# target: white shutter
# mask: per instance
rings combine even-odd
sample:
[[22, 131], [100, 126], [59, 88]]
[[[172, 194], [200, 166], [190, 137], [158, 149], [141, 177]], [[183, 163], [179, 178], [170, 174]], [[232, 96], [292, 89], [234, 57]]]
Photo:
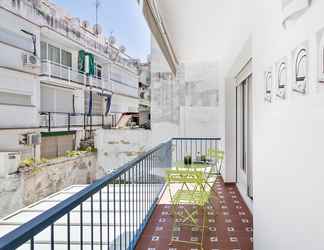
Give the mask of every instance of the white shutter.
[[41, 85], [40, 90], [41, 88], [41, 96], [40, 101], [41, 111], [46, 112], [54, 112], [55, 110], [55, 89], [47, 86]]
[[73, 92], [68, 90], [56, 89], [56, 112], [65, 112], [72, 113], [73, 111]]

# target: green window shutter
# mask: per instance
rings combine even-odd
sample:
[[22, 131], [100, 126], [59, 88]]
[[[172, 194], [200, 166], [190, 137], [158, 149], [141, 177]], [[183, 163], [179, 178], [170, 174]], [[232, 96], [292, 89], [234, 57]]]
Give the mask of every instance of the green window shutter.
[[81, 50], [79, 51], [78, 62], [78, 69], [80, 73], [83, 73], [85, 70], [85, 51]]

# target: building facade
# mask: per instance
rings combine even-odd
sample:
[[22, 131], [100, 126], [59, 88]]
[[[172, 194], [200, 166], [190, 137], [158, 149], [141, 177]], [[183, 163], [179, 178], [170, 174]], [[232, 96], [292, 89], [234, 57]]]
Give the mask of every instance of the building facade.
[[[83, 21], [70, 15], [62, 8], [48, 1], [8, 0], [0, 0], [0, 14], [2, 21], [0, 25], [0, 72], [2, 80], [0, 86], [0, 150], [26, 152], [22, 155], [30, 155], [33, 147], [26, 145], [26, 135], [32, 133], [44, 135], [50, 131], [51, 139], [43, 137], [43, 144], [48, 144], [46, 147], [42, 145], [35, 148], [37, 157], [50, 157], [59, 155], [67, 149], [78, 148], [79, 142], [89, 136], [93, 130], [112, 126], [124, 113], [131, 112], [137, 113], [139, 104], [138, 87], [139, 78], [138, 71], [138, 62], [126, 54], [124, 46], [117, 46], [114, 37], [105, 38], [99, 25], [90, 26], [89, 22]], [[56, 137], [55, 132], [67, 131], [68, 137]], [[54, 148], [63, 144], [67, 145], [60, 150]]]

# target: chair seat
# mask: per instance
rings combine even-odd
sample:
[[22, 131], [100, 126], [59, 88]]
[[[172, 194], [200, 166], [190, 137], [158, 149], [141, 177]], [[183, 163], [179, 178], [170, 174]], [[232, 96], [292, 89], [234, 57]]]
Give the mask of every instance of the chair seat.
[[208, 203], [209, 197], [209, 192], [202, 190], [179, 190], [174, 194], [173, 199], [173, 201], [178, 204], [187, 204], [194, 205], [203, 206]]
[[166, 171], [166, 179], [167, 183], [171, 184], [174, 183], [174, 184], [179, 183], [194, 183], [198, 184], [198, 185], [203, 183], [206, 182], [206, 178], [204, 172], [202, 171], [191, 171], [185, 170], [171, 169]]

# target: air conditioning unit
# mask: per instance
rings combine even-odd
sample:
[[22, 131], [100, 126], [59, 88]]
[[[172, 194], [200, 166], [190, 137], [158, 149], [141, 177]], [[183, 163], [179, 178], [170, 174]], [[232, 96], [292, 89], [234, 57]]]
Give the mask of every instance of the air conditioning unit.
[[39, 61], [38, 57], [32, 54], [23, 54], [23, 65], [29, 67], [39, 67]]
[[10, 174], [17, 172], [20, 162], [20, 153], [16, 152], [0, 152], [0, 178], [8, 176]]
[[33, 134], [28, 134], [27, 137], [27, 145], [40, 145], [41, 143], [41, 134], [37, 133]]

